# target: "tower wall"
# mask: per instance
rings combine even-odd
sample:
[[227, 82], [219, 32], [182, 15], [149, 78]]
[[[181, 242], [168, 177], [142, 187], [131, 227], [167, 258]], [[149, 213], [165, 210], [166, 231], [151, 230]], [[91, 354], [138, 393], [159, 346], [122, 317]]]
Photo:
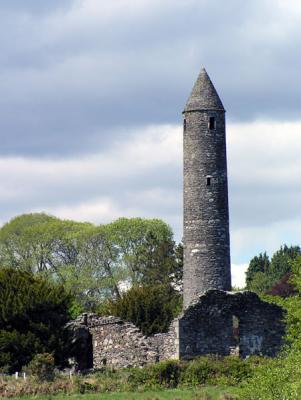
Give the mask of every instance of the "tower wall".
[[209, 289], [230, 290], [231, 286], [228, 199], [225, 124], [225, 112], [223, 108], [218, 110], [194, 110], [184, 111], [184, 279], [183, 283], [184, 289], [184, 308], [188, 307], [190, 303], [197, 299]]

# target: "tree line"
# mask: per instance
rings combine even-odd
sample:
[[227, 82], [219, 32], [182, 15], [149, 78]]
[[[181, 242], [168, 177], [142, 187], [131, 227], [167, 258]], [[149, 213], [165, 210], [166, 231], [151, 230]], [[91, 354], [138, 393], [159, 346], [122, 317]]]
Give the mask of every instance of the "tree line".
[[246, 289], [260, 293], [264, 293], [277, 296], [286, 297], [290, 296], [296, 293], [295, 288], [291, 281], [294, 262], [301, 254], [301, 250], [299, 246], [291, 246], [283, 245], [274, 253], [270, 259], [266, 252], [260, 254], [252, 258], [249, 264], [246, 274]]
[[171, 228], [165, 223], [159, 219], [121, 218], [109, 224], [96, 226], [92, 224], [59, 219], [55, 217], [40, 213], [19, 215], [0, 229], [0, 266], [30, 272], [45, 278], [49, 281], [63, 285], [75, 297], [78, 307], [84, 310], [95, 311], [99, 305], [109, 299], [117, 299], [121, 297], [122, 289], [129, 286], [165, 284], [176, 286], [181, 285], [182, 271], [182, 246], [175, 243]]
[[56, 365], [60, 367], [67, 365], [69, 346], [69, 337], [63, 328], [67, 321], [84, 311], [115, 315], [133, 322], [147, 335], [166, 331], [171, 321], [181, 309], [181, 296], [178, 290], [181, 286], [183, 259], [182, 245], [174, 243], [172, 229], [165, 223], [159, 219], [123, 218], [109, 224], [97, 226], [89, 223], [82, 223], [61, 219], [41, 213], [20, 215], [0, 228], [0, 371], [13, 373], [29, 363], [36, 354], [47, 353], [52, 354]]

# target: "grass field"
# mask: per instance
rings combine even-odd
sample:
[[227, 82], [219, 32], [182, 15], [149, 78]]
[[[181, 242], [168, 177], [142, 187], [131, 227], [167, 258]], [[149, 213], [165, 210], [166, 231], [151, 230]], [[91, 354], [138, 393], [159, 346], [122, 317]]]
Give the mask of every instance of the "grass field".
[[[66, 395], [27, 397], [26, 395], [26, 400], [48, 400], [52, 399], [57, 400], [66, 400], [66, 398], [73, 400], [146, 400], [222, 400], [239, 399], [235, 395], [235, 389], [229, 388], [206, 387], [201, 389], [191, 389], [183, 390], [179, 389], [169, 390], [149, 391], [136, 393], [132, 392], [126, 393], [122, 392], [118, 393], [108, 393]], [[19, 399], [24, 399], [24, 397]]]

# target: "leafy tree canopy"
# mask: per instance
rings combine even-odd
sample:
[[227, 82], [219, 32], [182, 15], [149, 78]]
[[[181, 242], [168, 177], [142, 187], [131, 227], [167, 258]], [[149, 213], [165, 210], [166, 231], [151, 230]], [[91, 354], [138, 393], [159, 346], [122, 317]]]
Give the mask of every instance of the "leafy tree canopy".
[[0, 231], [0, 262], [2, 266], [15, 268], [25, 270], [36, 273], [45, 272], [58, 272], [59, 267], [63, 264], [71, 264], [75, 262], [78, 253], [77, 249], [78, 245], [77, 241], [80, 234], [93, 225], [68, 221], [63, 221], [43, 213], [34, 213], [32, 214], [24, 214], [13, 219], [2, 227]]
[[35, 276], [30, 272], [4, 268], [0, 270], [0, 368], [11, 372], [18, 371], [31, 360], [35, 354], [48, 352], [54, 355], [57, 365], [64, 365], [64, 350], [66, 345], [63, 327], [69, 318], [69, 311], [72, 301], [70, 295], [60, 286], [51, 284], [40, 277]]
[[126, 218], [121, 218], [109, 224], [96, 226], [92, 224], [63, 220], [41, 213], [20, 215], [4, 225], [0, 231], [0, 265], [4, 267], [12, 267], [19, 270], [33, 272], [63, 285], [74, 294], [78, 304], [77, 310], [95, 310], [98, 303], [107, 299], [120, 297], [120, 285], [126, 283], [132, 285], [167, 283], [179, 286], [182, 278], [182, 255], [181, 246], [176, 246], [171, 229], [167, 224], [158, 219]]
[[255, 274], [259, 273], [259, 272], [264, 274], [265, 273], [269, 270], [270, 265], [270, 261], [268, 256], [267, 255], [265, 251], [264, 253], [260, 253], [259, 255], [252, 258], [249, 264], [248, 271], [247, 269], [246, 276], [246, 284], [248, 289], [250, 289], [251, 282], [253, 281]]
[[292, 272], [292, 262], [301, 254], [301, 250], [299, 246], [292, 246], [282, 245], [278, 251], [276, 251], [270, 260], [266, 253], [261, 254], [251, 259], [246, 275], [246, 283], [247, 289], [260, 293], [267, 292], [270, 294], [278, 294], [278, 296], [281, 292], [284, 297], [285, 293], [292, 295], [294, 291], [289, 282], [289, 277]]
[[140, 328], [145, 335], [149, 335], [161, 332], [166, 332], [173, 318], [181, 311], [182, 301], [180, 294], [169, 285], [148, 285], [146, 286], [135, 286], [126, 292], [118, 299], [109, 304], [109, 312], [114, 315], [119, 317], [125, 320], [130, 321]]
[[271, 281], [269, 276], [263, 272], [259, 271], [259, 272], [254, 273], [253, 278], [249, 283], [247, 289], [253, 291], [257, 293], [264, 293], [271, 288]]
[[292, 272], [291, 262], [296, 259], [297, 256], [301, 254], [301, 250], [299, 246], [290, 246], [284, 245], [273, 255], [271, 259], [271, 263], [269, 273], [274, 281], [281, 279], [285, 274]]

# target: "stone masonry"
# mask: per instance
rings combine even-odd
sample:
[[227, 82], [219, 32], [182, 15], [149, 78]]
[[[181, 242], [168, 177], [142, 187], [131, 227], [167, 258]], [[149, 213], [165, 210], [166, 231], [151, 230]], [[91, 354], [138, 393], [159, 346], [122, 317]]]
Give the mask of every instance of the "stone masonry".
[[183, 282], [184, 308], [186, 308], [202, 294], [211, 289], [231, 290], [230, 258], [229, 225], [227, 171], [225, 125], [225, 111], [222, 103], [206, 71], [203, 68], [194, 86], [183, 113], [184, 117], [184, 250], [184, 277]]
[[[130, 323], [113, 316], [101, 317], [94, 314], [83, 314], [70, 324], [67, 327], [71, 333], [73, 342], [77, 343], [74, 349], [73, 355], [77, 362], [77, 369], [84, 370], [94, 368], [98, 369], [105, 366], [122, 368], [131, 367], [138, 367], [150, 363], [154, 363], [158, 361], [158, 357], [157, 343], [160, 339], [151, 339], [144, 336], [136, 326]], [[88, 365], [87, 361], [92, 359], [92, 363]], [[83, 354], [82, 349], [85, 349], [86, 353], [92, 354]], [[87, 334], [83, 336], [82, 331], [85, 330]], [[76, 349], [80, 350], [77, 353]]]
[[[79, 370], [91, 368], [101, 368], [105, 366], [117, 368], [140, 367], [147, 364], [152, 364], [162, 360], [175, 359], [188, 360], [198, 356], [209, 354], [229, 355], [234, 353], [244, 358], [251, 355], [275, 356], [281, 347], [285, 328], [283, 320], [283, 310], [278, 306], [262, 301], [254, 292], [239, 292], [235, 293], [216, 290], [210, 290], [187, 308], [181, 315], [172, 322], [168, 332], [148, 337], [144, 336], [135, 325], [112, 316], [108, 317], [100, 317], [94, 314], [84, 314], [67, 326], [72, 333], [75, 351], [73, 355], [77, 361]], [[238, 319], [238, 330], [234, 331], [233, 317]]]
[[[190, 359], [201, 355], [210, 354], [229, 355], [234, 353], [244, 358], [251, 355], [275, 356], [281, 347], [282, 339], [285, 332], [284, 315], [283, 311], [279, 306], [262, 301], [256, 294], [248, 291], [234, 293], [216, 290], [210, 290], [197, 301], [189, 306], [178, 319], [179, 345], [179, 359]], [[234, 326], [234, 318], [237, 322], [236, 330]]]
[[251, 292], [229, 292], [231, 287], [228, 200], [227, 167], [225, 127], [225, 111], [221, 101], [206, 71], [203, 68], [194, 86], [183, 113], [184, 117], [184, 270], [183, 285], [184, 305], [182, 314], [172, 322], [168, 332], [146, 338], [132, 323], [123, 321], [115, 317], [100, 317], [94, 314], [85, 314], [68, 325], [72, 347], [71, 354], [76, 360], [79, 369], [99, 368], [106, 366], [117, 368], [134, 367], [169, 359], [177, 359], [188, 360], [195, 357], [208, 354], [230, 355], [235, 354], [244, 357], [255, 354], [267, 356], [275, 356], [281, 347], [285, 330], [284, 319], [284, 311], [279, 307], [260, 300], [256, 294]]

